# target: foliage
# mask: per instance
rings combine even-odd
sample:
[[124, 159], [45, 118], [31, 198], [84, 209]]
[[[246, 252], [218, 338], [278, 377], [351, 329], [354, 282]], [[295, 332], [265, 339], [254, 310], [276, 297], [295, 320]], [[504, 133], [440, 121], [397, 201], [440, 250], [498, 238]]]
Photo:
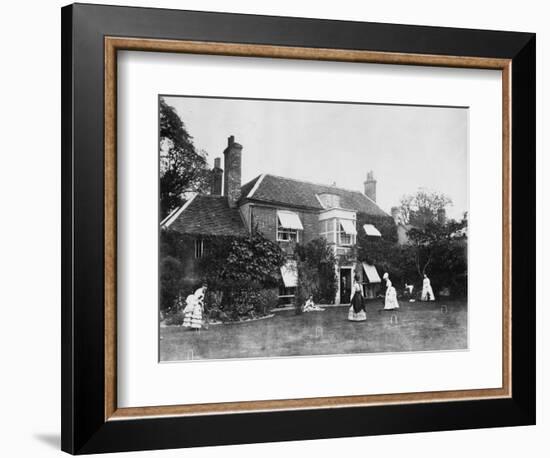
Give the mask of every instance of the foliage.
[[[386, 225], [381, 221], [374, 223], [358, 214], [357, 226], [360, 227], [366, 222], [373, 224], [381, 231], [383, 237], [367, 237], [363, 231], [358, 231], [357, 240], [357, 256], [359, 261], [375, 265], [381, 275], [385, 272], [389, 273], [393, 283], [399, 292], [402, 286], [406, 283], [415, 285], [415, 290], [420, 290], [424, 273], [428, 274], [435, 288], [449, 287], [453, 295], [465, 295], [467, 287], [466, 231], [467, 223], [466, 215], [462, 221], [443, 221], [437, 218], [437, 206], [446, 200], [443, 198], [435, 200], [440, 203], [431, 208], [435, 211], [431, 213], [425, 208], [419, 213], [425, 215], [431, 214], [430, 220], [420, 227], [412, 227], [408, 232], [410, 244], [401, 246], [396, 244], [396, 226], [390, 222]], [[418, 215], [413, 218], [418, 219]]]
[[234, 288], [243, 287], [255, 281], [265, 287], [277, 287], [280, 279], [280, 268], [285, 262], [285, 255], [277, 244], [267, 239], [260, 233], [256, 231], [247, 237], [211, 237], [205, 238], [205, 254], [199, 263], [200, 269], [205, 279], [209, 284], [223, 288]]
[[[207, 283], [208, 288], [205, 299], [205, 314], [212, 319], [224, 321], [264, 315], [277, 304], [277, 289], [280, 279], [280, 267], [285, 263], [285, 256], [277, 244], [265, 238], [259, 232], [247, 237], [223, 237], [217, 236], [203, 237], [204, 254], [198, 263], [198, 277]], [[200, 285], [185, 285], [182, 264], [185, 246], [193, 238], [171, 230], [162, 230], [160, 244], [161, 259], [160, 263], [161, 279], [161, 311], [165, 312], [176, 309], [179, 302], [185, 306], [185, 297]]]
[[[297, 261], [296, 265], [298, 281], [294, 301], [294, 306], [296, 314], [299, 315], [303, 313], [303, 306], [308, 298], [313, 294], [314, 301], [318, 301], [320, 296], [319, 287], [319, 273], [317, 268], [310, 265], [304, 261]], [[330, 300], [332, 302], [334, 298], [334, 294]]]
[[[393, 218], [389, 216], [368, 215], [364, 213], [357, 213], [357, 243], [359, 244], [361, 240], [382, 241], [392, 243], [397, 242], [397, 230], [395, 222]], [[362, 227], [366, 224], [372, 224], [380, 231], [381, 237], [368, 237]]]
[[280, 268], [285, 262], [284, 254], [278, 245], [262, 236], [259, 232], [255, 232], [248, 237], [210, 237], [205, 239], [205, 253], [199, 264], [200, 270], [210, 289], [222, 293], [219, 301], [212, 310], [214, 316], [224, 321], [264, 315], [277, 304], [277, 294], [273, 288], [277, 288], [280, 280]]
[[[370, 215], [357, 214], [357, 227], [359, 228], [357, 236], [357, 259], [368, 264], [375, 265], [381, 277], [385, 271], [391, 274], [392, 281], [396, 284], [401, 284], [410, 277], [411, 273], [415, 272], [412, 260], [412, 253], [405, 247], [397, 245], [397, 229], [394, 220], [390, 216], [382, 217], [374, 217]], [[381, 237], [377, 237], [367, 236], [365, 232], [362, 228], [364, 224], [373, 224], [381, 233]]]
[[161, 96], [160, 101], [160, 147], [161, 155], [160, 178], [160, 192], [161, 220], [173, 210], [181, 205], [184, 201], [184, 193], [189, 192], [207, 191], [210, 180], [210, 172], [207, 166], [206, 155], [205, 151], [197, 151], [192, 138], [185, 126], [173, 107], [167, 104]]
[[451, 244], [462, 241], [466, 239], [466, 230], [467, 222], [466, 217], [460, 221], [451, 220], [447, 222], [432, 221], [428, 223], [422, 228], [412, 227], [408, 232], [409, 241], [414, 248], [415, 256], [415, 264], [419, 275], [423, 276], [430, 265], [438, 254], [442, 255]]
[[180, 326], [182, 325], [184, 320], [183, 309], [174, 309], [165, 314], [164, 324], [168, 326]]
[[447, 206], [452, 205], [452, 201], [449, 197], [442, 193], [428, 190], [420, 187], [415, 194], [406, 195], [401, 198], [399, 210], [402, 224], [409, 224], [416, 227], [422, 227], [429, 223], [437, 221], [439, 217], [445, 210]]
[[176, 300], [180, 294], [181, 290], [181, 280], [183, 276], [183, 271], [181, 262], [173, 256], [168, 255], [161, 258], [160, 267], [160, 307], [161, 311], [165, 312], [173, 308]]
[[295, 255], [297, 259], [298, 279], [298, 285], [295, 298], [296, 306], [300, 307], [312, 293], [315, 301], [329, 302], [333, 302], [337, 289], [337, 279], [335, 271], [336, 259], [333, 251], [324, 238], [317, 238], [304, 245], [302, 244], [297, 244], [295, 250]]
[[[357, 214], [357, 227], [359, 228], [357, 235], [357, 259], [362, 262], [375, 265], [379, 268], [385, 271], [395, 271], [398, 266], [398, 262], [392, 262], [393, 258], [400, 255], [398, 248], [396, 245], [397, 237], [397, 230], [393, 218], [389, 217], [373, 217], [369, 215], [361, 214]], [[365, 232], [362, 228], [364, 224], [373, 224], [381, 233], [381, 237], [377, 237], [367, 236]]]

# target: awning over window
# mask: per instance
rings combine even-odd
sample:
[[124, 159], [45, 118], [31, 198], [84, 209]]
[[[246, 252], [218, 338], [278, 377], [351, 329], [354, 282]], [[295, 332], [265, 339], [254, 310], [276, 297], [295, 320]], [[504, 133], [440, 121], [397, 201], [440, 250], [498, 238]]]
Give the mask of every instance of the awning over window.
[[375, 266], [364, 263], [362, 263], [364, 271], [370, 283], [381, 283], [381, 279], [379, 275]]
[[365, 224], [363, 227], [367, 236], [372, 236], [381, 237], [381, 233], [379, 231], [374, 225], [370, 224]]
[[339, 221], [345, 233], [349, 235], [355, 235], [357, 234], [354, 223], [350, 220], [345, 220], [343, 219]]
[[296, 213], [289, 211], [277, 211], [277, 216], [279, 220], [280, 226], [286, 229], [290, 229], [303, 230], [303, 227], [299, 217]]
[[298, 278], [297, 275], [297, 268], [296, 261], [292, 260], [288, 260], [286, 264], [281, 267], [281, 273], [283, 281], [285, 287], [296, 287]]

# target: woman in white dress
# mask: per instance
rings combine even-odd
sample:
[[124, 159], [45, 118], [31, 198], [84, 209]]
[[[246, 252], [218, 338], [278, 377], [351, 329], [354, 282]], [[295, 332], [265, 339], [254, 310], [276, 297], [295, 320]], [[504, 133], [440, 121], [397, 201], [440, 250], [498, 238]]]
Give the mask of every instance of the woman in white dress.
[[310, 295], [307, 300], [303, 307], [303, 312], [305, 312], [324, 311], [325, 310], [313, 302], [313, 295]]
[[423, 285], [422, 293], [421, 296], [421, 300], [424, 301], [435, 301], [435, 297], [432, 289], [430, 279], [426, 276], [428, 275], [424, 274]]
[[389, 275], [386, 271], [383, 276], [383, 278], [386, 282], [386, 288], [385, 301], [384, 310], [391, 310], [399, 308], [399, 304], [397, 300], [397, 294], [395, 289], [392, 285], [390, 278], [389, 280]]
[[362, 288], [356, 277], [352, 288], [350, 301], [351, 303], [348, 314], [348, 320], [353, 321], [366, 321], [366, 309], [362, 292]]
[[195, 291], [195, 294], [187, 296], [186, 302], [186, 306], [183, 312], [184, 316], [183, 326], [193, 329], [201, 329], [203, 324], [204, 297], [206, 290], [206, 285], [203, 285]]

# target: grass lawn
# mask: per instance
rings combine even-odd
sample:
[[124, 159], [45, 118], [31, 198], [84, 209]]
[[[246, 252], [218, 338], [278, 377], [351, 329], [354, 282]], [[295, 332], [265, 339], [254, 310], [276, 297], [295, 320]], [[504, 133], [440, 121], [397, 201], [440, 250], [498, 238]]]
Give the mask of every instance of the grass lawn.
[[367, 302], [367, 322], [351, 322], [347, 320], [348, 307], [331, 307], [322, 312], [313, 312], [296, 315], [293, 310], [277, 312], [274, 317], [251, 322], [216, 325], [196, 332], [182, 327], [161, 327], [160, 355], [162, 361], [177, 361], [195, 359], [251, 358], [362, 353], [467, 349], [467, 309], [466, 300], [442, 300], [429, 303], [400, 301], [401, 308], [397, 311], [378, 311], [382, 307], [380, 299]]

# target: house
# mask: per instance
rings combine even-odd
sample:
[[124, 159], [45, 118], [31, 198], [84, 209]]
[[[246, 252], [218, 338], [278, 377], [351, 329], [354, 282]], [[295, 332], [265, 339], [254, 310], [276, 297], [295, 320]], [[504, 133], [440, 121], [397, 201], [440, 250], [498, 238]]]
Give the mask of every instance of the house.
[[[282, 299], [292, 297], [297, 280], [291, 259], [296, 243], [306, 243], [318, 237], [325, 238], [334, 251], [337, 259], [336, 273], [338, 280], [338, 289], [335, 299], [336, 304], [349, 304], [353, 277], [357, 275], [365, 287], [365, 295], [373, 297], [381, 281], [376, 268], [357, 261], [355, 250], [357, 231], [362, 229], [368, 237], [381, 237], [374, 223], [382, 218], [392, 218], [376, 204], [376, 182], [372, 172], [368, 172], [363, 192], [263, 173], [245, 184], [241, 185], [242, 146], [231, 136], [223, 153], [225, 170], [221, 169], [220, 157], [215, 159], [210, 195], [196, 195], [162, 221], [161, 226], [189, 235], [194, 242], [188, 246], [188, 263], [185, 273], [192, 279], [195, 274], [194, 261], [202, 256], [204, 239], [206, 235], [243, 236], [256, 229], [267, 238], [277, 243], [289, 257], [288, 264], [282, 268], [282, 282], [279, 295]], [[359, 213], [366, 224], [358, 228], [357, 221]]]

